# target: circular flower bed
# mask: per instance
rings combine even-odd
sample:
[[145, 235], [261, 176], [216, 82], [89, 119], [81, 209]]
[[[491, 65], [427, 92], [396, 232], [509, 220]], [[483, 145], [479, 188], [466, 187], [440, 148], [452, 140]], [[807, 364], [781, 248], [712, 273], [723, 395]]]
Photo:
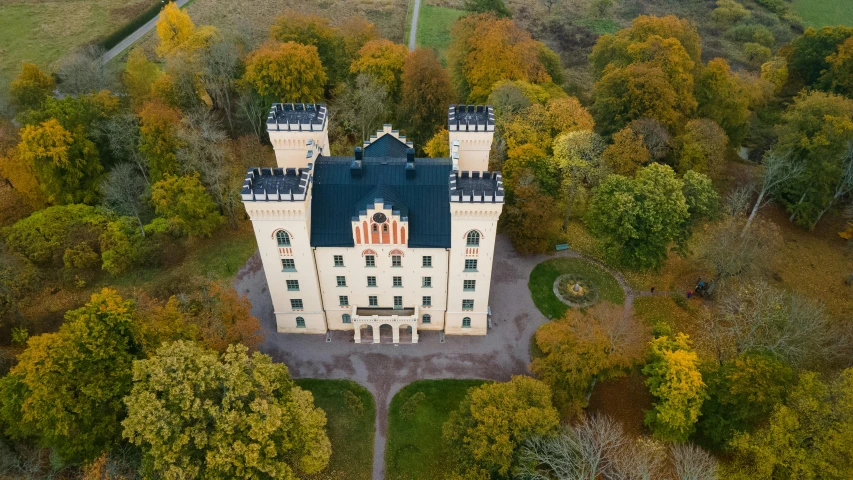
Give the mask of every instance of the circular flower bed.
[[595, 304], [599, 298], [598, 288], [591, 282], [584, 277], [574, 274], [565, 274], [557, 277], [553, 285], [554, 293], [562, 302], [572, 307], [584, 308]]

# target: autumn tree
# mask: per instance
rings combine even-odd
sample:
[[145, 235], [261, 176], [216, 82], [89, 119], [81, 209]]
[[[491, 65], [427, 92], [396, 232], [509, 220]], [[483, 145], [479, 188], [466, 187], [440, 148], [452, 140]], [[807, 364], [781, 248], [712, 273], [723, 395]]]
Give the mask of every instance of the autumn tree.
[[161, 12], [156, 27], [159, 43], [156, 49], [158, 55], [165, 58], [179, 50], [184, 50], [190, 52], [206, 46], [215, 34], [215, 28], [208, 26], [197, 28], [187, 13], [183, 11], [175, 3], [169, 2]]
[[175, 175], [178, 171], [176, 152], [181, 145], [177, 133], [180, 120], [180, 111], [159, 103], [145, 103], [139, 112], [139, 140], [138, 149], [141, 154], [146, 157], [149, 171], [149, 177], [152, 182], [157, 182], [164, 179], [166, 175]]
[[327, 18], [317, 15], [308, 15], [292, 10], [286, 10], [284, 14], [276, 18], [270, 29], [270, 37], [280, 42], [295, 42], [305, 45], [312, 45], [316, 47], [321, 61], [326, 71], [330, 88], [345, 78], [349, 72], [349, 63], [353, 60], [347, 53], [345, 40], [336, 27], [332, 27]]
[[370, 135], [375, 133], [389, 117], [391, 104], [387, 88], [372, 76], [360, 73], [352, 84], [346, 84], [338, 89], [337, 102], [338, 112], [342, 127], [358, 135], [360, 140], [367, 140]]
[[[295, 385], [285, 365], [273, 362], [267, 355], [256, 353], [249, 356], [246, 346], [231, 346], [222, 356], [191, 343], [179, 341], [164, 345], [149, 359], [136, 362], [133, 367], [133, 387], [126, 399], [127, 417], [123, 422], [125, 438], [142, 450], [142, 472], [145, 476], [218, 479], [243, 478], [292, 478], [321, 471], [328, 464], [331, 448], [325, 432], [326, 417], [323, 411], [314, 406], [313, 396]], [[186, 405], [204, 405], [204, 407], [186, 409]]]
[[263, 339], [262, 329], [259, 320], [251, 314], [251, 304], [245, 295], [239, 296], [234, 288], [227, 288], [215, 282], [210, 282], [195, 294], [191, 299], [188, 311], [190, 318], [188, 322], [196, 325], [201, 339], [206, 347], [220, 352], [225, 352], [229, 345], [240, 344], [244, 345], [251, 351], [255, 351]]
[[634, 268], [650, 268], [661, 264], [667, 255], [670, 244], [684, 238], [684, 229], [689, 218], [688, 206], [683, 191], [684, 184], [667, 165], [652, 164], [638, 171], [635, 180], [618, 175], [612, 175], [605, 178], [593, 193], [587, 214], [587, 223], [593, 232], [604, 237], [607, 250], [623, 263]]
[[273, 101], [284, 102], [317, 102], [323, 98], [324, 87], [328, 77], [315, 46], [291, 42], [282, 43], [267, 43], [251, 53], [246, 60], [246, 70], [242, 80], [263, 97]]
[[114, 290], [106, 289], [94, 295], [85, 306], [65, 313], [66, 320], [57, 333], [44, 334], [30, 338], [27, 348], [19, 357], [19, 362], [0, 382], [0, 410], [8, 435], [17, 438], [30, 437], [49, 447], [65, 462], [77, 464], [93, 460], [120, 441], [121, 423], [126, 411], [122, 399], [131, 391], [131, 366], [140, 353], [134, 337], [134, 311], [132, 302], [123, 299]]
[[338, 26], [340, 34], [343, 39], [345, 50], [349, 59], [354, 58], [359, 50], [368, 42], [380, 38], [375, 25], [363, 17], [356, 15], [352, 15], [347, 18], [342, 20]]
[[501, 168], [502, 177], [510, 204], [514, 204], [516, 187], [521, 186], [526, 182], [530, 181], [529, 176], [536, 181], [540, 188], [542, 193], [555, 198], [559, 195], [560, 179], [560, 173], [557, 165], [552, 157], [547, 156], [544, 150], [532, 144], [524, 144], [509, 151], [506, 159]]
[[824, 82], [829, 85], [832, 90], [838, 93], [846, 95], [849, 97], [853, 96], [853, 37], [850, 37], [838, 46], [837, 52], [828, 57], [829, 69], [823, 76]]
[[452, 42], [448, 50], [448, 64], [457, 92], [461, 98], [467, 98], [469, 102], [482, 102], [487, 99], [495, 83], [502, 80], [521, 80], [533, 83], [546, 83], [552, 81], [539, 56], [541, 44], [531, 38], [530, 34], [518, 27], [512, 20], [487, 13], [463, 17], [452, 26], [451, 33]]
[[789, 72], [787, 61], [784, 57], [775, 56], [761, 66], [761, 79], [762, 79], [770, 83], [774, 88], [773, 93], [779, 93], [788, 80]]
[[143, 48], [136, 47], [130, 51], [122, 78], [123, 83], [134, 106], [140, 106], [150, 100], [154, 83], [162, 73], [159, 67], [148, 59]]
[[531, 145], [546, 151], [550, 150], [552, 141], [551, 132], [546, 109], [543, 105], [534, 104], [512, 116], [503, 117], [496, 128], [505, 142], [508, 151], [524, 145]]
[[802, 35], [796, 38], [791, 44], [791, 52], [789, 58], [789, 67], [794, 75], [802, 79], [806, 85], [813, 85], [820, 80], [821, 75], [830, 69], [829, 58], [838, 51], [840, 45], [853, 36], [853, 27], [839, 25], [819, 28], [808, 27]]
[[698, 367], [698, 357], [689, 344], [688, 336], [679, 332], [674, 337], [662, 336], [651, 341], [647, 361], [642, 371], [648, 377], [646, 383], [652, 395], [657, 399], [652, 410], [646, 411], [645, 424], [651, 427], [656, 437], [679, 443], [685, 442], [690, 434], [695, 430], [695, 425], [699, 417], [702, 405], [706, 397], [706, 386]]
[[512, 465], [514, 451], [526, 438], [553, 433], [559, 424], [558, 413], [551, 404], [551, 394], [547, 385], [530, 377], [515, 376], [508, 382], [497, 382], [471, 388], [456, 410], [452, 412], [443, 427], [443, 437], [446, 443], [453, 446], [455, 468], [469, 478], [488, 478], [489, 474], [507, 475]]
[[696, 249], [697, 258], [713, 272], [713, 279], [721, 284], [737, 278], [746, 279], [755, 278], [769, 269], [770, 263], [781, 247], [782, 239], [778, 226], [770, 221], [759, 219], [749, 229], [743, 230], [747, 218], [742, 214], [726, 214], [717, 222], [709, 224]]
[[619, 130], [633, 120], [641, 118], [651, 118], [659, 121], [667, 127], [673, 129], [685, 122], [685, 115], [681, 107], [677, 93], [659, 67], [647, 64], [632, 64], [623, 68], [609, 68], [595, 85], [593, 93], [595, 100], [594, 110], [597, 123], [605, 134], [611, 134]]
[[553, 142], [554, 161], [561, 171], [561, 195], [565, 206], [563, 222], [563, 228], [567, 227], [570, 216], [578, 204], [584, 204], [588, 190], [597, 185], [605, 173], [601, 159], [606, 143], [598, 134], [590, 131], [575, 131], [558, 136]]
[[801, 173], [780, 186], [777, 197], [790, 213], [792, 221], [812, 229], [827, 210], [853, 188], [853, 146], [853, 100], [837, 95], [814, 91], [798, 95], [782, 116], [782, 122], [776, 127], [779, 139], [774, 149], [778, 153], [790, 156], [791, 160], [802, 167]]
[[697, 113], [700, 117], [714, 121], [723, 129], [728, 136], [729, 144], [733, 146], [740, 145], [746, 133], [747, 121], [749, 115], [750, 95], [745, 85], [730, 69], [728, 64], [725, 60], [717, 58], [710, 61], [696, 80], [696, 98], [699, 104]]
[[47, 98], [51, 96], [56, 86], [55, 80], [45, 72], [39, 69], [37, 65], [31, 63], [23, 62], [21, 66], [21, 73], [10, 83], [10, 99], [13, 106], [20, 110], [30, 110], [37, 109]]
[[544, 356], [534, 359], [530, 366], [532, 372], [551, 387], [555, 404], [563, 413], [564, 417], [577, 413], [587, 406], [590, 393], [595, 383], [624, 375], [626, 370], [642, 357], [646, 341], [644, 329], [633, 319], [624, 315], [622, 306], [604, 304], [593, 307], [585, 312], [569, 309], [563, 319], [546, 323], [539, 328], [535, 335], [536, 343]]
[[351, 73], [369, 75], [386, 88], [391, 98], [395, 100], [400, 100], [403, 73], [409, 50], [403, 45], [384, 39], [368, 41], [359, 51], [350, 68]]
[[818, 374], [811, 372], [801, 372], [797, 385], [791, 390], [788, 400], [783, 405], [777, 405], [766, 424], [754, 432], [738, 434], [730, 443], [735, 455], [735, 468], [743, 474], [743, 478], [848, 478], [853, 476], [853, 465], [849, 460], [853, 447], [853, 369], [846, 369], [829, 381], [821, 380]]
[[706, 119], [695, 119], [687, 123], [681, 136], [677, 137], [678, 151], [678, 171], [683, 174], [691, 170], [714, 177], [718, 176], [724, 170], [726, 159], [726, 151], [729, 143], [729, 139], [724, 130], [712, 120]]
[[477, 13], [491, 13], [499, 17], [508, 17], [512, 16], [502, 0], [465, 0], [464, 6], [465, 10]]
[[179, 176], [167, 175], [161, 180], [152, 185], [152, 202], [158, 217], [148, 227], [155, 232], [169, 231], [177, 235], [184, 235], [192, 237], [211, 235], [213, 231], [223, 220], [221, 216], [216, 210], [216, 204], [200, 182], [198, 174], [193, 174], [188, 176]]
[[132, 217], [137, 221], [141, 236], [145, 236], [143, 217], [145, 210], [144, 202], [147, 191], [148, 185], [135, 166], [125, 162], [115, 166], [107, 175], [100, 187], [104, 204], [118, 215]]
[[514, 248], [522, 253], [540, 253], [551, 249], [554, 240], [558, 238], [560, 226], [560, 209], [553, 197], [543, 193], [539, 182], [530, 168], [524, 168], [513, 176], [513, 203], [506, 206], [506, 227]]
[[668, 158], [673, 148], [674, 141], [664, 125], [660, 121], [650, 118], [640, 118], [629, 123], [627, 126], [642, 139], [649, 153], [650, 160], [655, 161], [662, 161]]
[[751, 15], [749, 10], [735, 0], [717, 0], [716, 4], [717, 6], [711, 13], [711, 18], [716, 22], [725, 26], [731, 26], [743, 19], [751, 17]]
[[224, 110], [229, 128], [233, 133], [234, 127], [233, 100], [235, 93], [238, 71], [242, 68], [240, 48], [234, 41], [221, 40], [213, 43], [207, 48], [200, 52], [198, 61], [201, 65], [200, 80], [213, 103], [215, 108]]
[[105, 50], [102, 46], [90, 45], [79, 48], [61, 60], [58, 70], [60, 92], [71, 95], [77, 95], [98, 92], [104, 90], [114, 90], [117, 79], [114, 68], [103, 61]]
[[739, 432], [751, 431], [770, 416], [775, 406], [785, 400], [788, 390], [793, 386], [795, 378], [794, 370], [787, 364], [772, 355], [757, 353], [748, 353], [739, 356], [702, 375], [707, 381], [709, 398], [702, 405], [702, 415], [698, 424], [699, 430], [719, 447], [723, 447]]
[[85, 131], [79, 126], [72, 131], [68, 131], [55, 119], [49, 119], [37, 125], [26, 125], [21, 132], [21, 141], [18, 146], [17, 155], [25, 162], [30, 165], [37, 176], [43, 192], [47, 195], [49, 203], [63, 204], [74, 203], [93, 203], [98, 197], [97, 187], [103, 170], [97, 149], [94, 143], [86, 137]]
[[450, 154], [449, 149], [449, 132], [444, 128], [438, 130], [432, 138], [427, 141], [424, 147], [424, 151], [429, 158], [449, 158]]
[[551, 131], [551, 136], [555, 137], [563, 133], [567, 133], [577, 131], [592, 131], [595, 125], [594, 119], [588, 110], [574, 97], [549, 99], [546, 104], [546, 110]]
[[434, 51], [429, 49], [418, 49], [407, 56], [402, 76], [402, 91], [399, 117], [406, 120], [406, 135], [419, 149], [428, 140], [447, 122], [447, 106], [454, 103], [455, 95], [448, 72], [442, 66]]
[[617, 174], [630, 177], [634, 175], [638, 169], [642, 167], [649, 162], [650, 158], [649, 151], [644, 141], [643, 137], [635, 132], [630, 127], [626, 127], [615, 133], [612, 138], [613, 143], [607, 146], [602, 155], [602, 162], [611, 170]]

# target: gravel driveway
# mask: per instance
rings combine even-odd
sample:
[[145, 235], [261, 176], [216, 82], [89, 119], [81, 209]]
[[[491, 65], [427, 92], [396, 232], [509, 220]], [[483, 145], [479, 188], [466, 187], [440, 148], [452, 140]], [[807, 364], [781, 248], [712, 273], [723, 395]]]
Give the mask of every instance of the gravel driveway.
[[[445, 343], [440, 343], [438, 332], [420, 332], [419, 344], [354, 344], [352, 332], [331, 332], [331, 342], [327, 343], [324, 335], [278, 334], [275, 330], [273, 309], [261, 263], [256, 253], [238, 273], [234, 286], [240, 294], [246, 294], [253, 305], [252, 314], [259, 318], [266, 332], [266, 342], [259, 348], [277, 361], [285, 363], [294, 378], [350, 379], [366, 387], [374, 396], [377, 408], [374, 447], [373, 480], [384, 480], [384, 463], [388, 408], [391, 398], [404, 386], [416, 380], [449, 378], [507, 380], [514, 374], [526, 374], [529, 361], [529, 342], [536, 329], [547, 320], [533, 304], [527, 285], [531, 270], [540, 262], [558, 256], [580, 256], [571, 250], [549, 255], [519, 256], [505, 235], [497, 238], [490, 299], [493, 319], [488, 335], [471, 337], [447, 336]], [[623, 280], [617, 274], [616, 279], [624, 286]]]

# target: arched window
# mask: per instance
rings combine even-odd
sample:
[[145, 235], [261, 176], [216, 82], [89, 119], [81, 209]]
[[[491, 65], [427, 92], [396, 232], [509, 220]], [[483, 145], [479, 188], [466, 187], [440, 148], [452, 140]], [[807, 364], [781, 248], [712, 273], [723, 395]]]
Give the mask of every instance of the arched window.
[[427, 314], [424, 314], [423, 316], [422, 323], [426, 324], [430, 324], [431, 322], [431, 315]]
[[388, 233], [388, 226], [389, 225], [385, 224], [383, 226], [383, 231], [384, 233]]
[[464, 317], [462, 321], [462, 328], [470, 328], [471, 326], [471, 318], [469, 317]]
[[348, 324], [351, 323], [351, 316], [348, 314], [343, 314], [342, 317], [342, 321], [344, 324]]
[[378, 226], [375, 224], [373, 224], [373, 231], [374, 233], [378, 233]]
[[289, 234], [282, 230], [276, 231], [276, 236], [277, 242], [279, 247], [286, 246], [290, 246], [291, 242]]
[[299, 328], [306, 328], [306, 326], [305, 321], [303, 317], [296, 317], [296, 327]]
[[475, 231], [470, 231], [467, 235], [467, 246], [472, 247], [474, 247], [479, 246], [480, 240], [480, 236], [479, 232]]

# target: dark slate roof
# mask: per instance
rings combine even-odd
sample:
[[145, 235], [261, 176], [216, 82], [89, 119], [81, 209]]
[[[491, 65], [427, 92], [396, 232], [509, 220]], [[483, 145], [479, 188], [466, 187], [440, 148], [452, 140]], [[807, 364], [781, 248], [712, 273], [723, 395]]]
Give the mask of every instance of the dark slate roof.
[[408, 146], [392, 135], [386, 134], [369, 144], [364, 150], [364, 157], [382, 157], [405, 158]]
[[[410, 248], [450, 248], [450, 230], [451, 222], [448, 178], [452, 168], [451, 159], [415, 159], [416, 171], [414, 178], [406, 178], [405, 149], [400, 156], [396, 149], [388, 151], [400, 157], [385, 156], [375, 157], [365, 156], [360, 177], [354, 178], [349, 170], [354, 157], [318, 157], [314, 165], [311, 224], [311, 245], [315, 247], [354, 247], [351, 225], [352, 217], [372, 203], [375, 198], [381, 198], [394, 209], [401, 211], [401, 216], [408, 216], [409, 228], [407, 241]], [[390, 135], [386, 135], [376, 141], [371, 146], [389, 137], [400, 143]], [[393, 142], [383, 141], [386, 146], [395, 149]]]

